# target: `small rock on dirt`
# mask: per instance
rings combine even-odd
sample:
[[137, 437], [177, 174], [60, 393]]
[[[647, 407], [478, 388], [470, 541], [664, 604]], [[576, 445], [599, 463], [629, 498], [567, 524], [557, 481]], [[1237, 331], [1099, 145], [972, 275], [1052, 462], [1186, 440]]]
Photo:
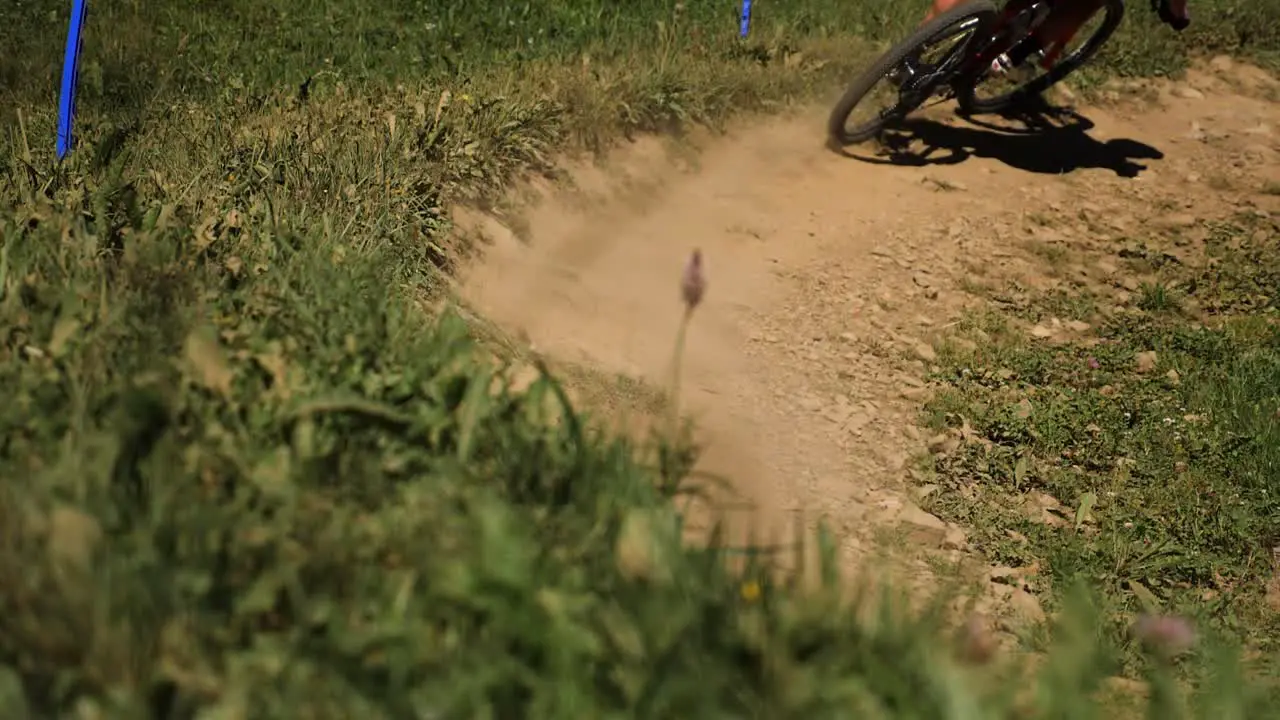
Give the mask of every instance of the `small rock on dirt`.
[[1019, 401], [1015, 410], [1015, 415], [1021, 419], [1027, 419], [1031, 417], [1033, 413], [1033, 407], [1031, 402], [1028, 399], [1024, 398]]
[[1017, 586], [1020, 572], [1017, 568], [1002, 566], [991, 568], [988, 572], [988, 578], [991, 582], [1008, 585]]
[[1188, 228], [1198, 224], [1198, 219], [1196, 215], [1188, 213], [1174, 213], [1163, 218], [1160, 224], [1169, 228]]
[[[1269, 608], [1274, 612], [1280, 612], [1280, 566], [1273, 570], [1273, 576], [1268, 583], [1265, 594], [1265, 600]], [[1277, 549], [1273, 549], [1273, 554], [1275, 553]]]
[[901, 390], [900, 394], [903, 399], [909, 400], [915, 402], [924, 402], [931, 396], [931, 390], [926, 387], [906, 387]]
[[1172, 94], [1176, 97], [1184, 99], [1204, 99], [1204, 94], [1199, 90], [1188, 85], [1178, 85], [1173, 89]]
[[844, 427], [849, 433], [857, 435], [872, 421], [872, 415], [862, 412], [852, 412], [844, 422]]
[[1135, 356], [1135, 367], [1138, 373], [1147, 373], [1152, 371], [1157, 367], [1158, 361], [1158, 354], [1154, 351], [1139, 352]]
[[1210, 68], [1217, 72], [1224, 73], [1228, 73], [1232, 71], [1234, 67], [1234, 61], [1228, 56], [1224, 55], [1220, 55], [1212, 58], [1209, 63]]
[[1056, 509], [1061, 507], [1061, 502], [1053, 496], [1043, 492], [1034, 492], [1028, 497], [1039, 506], [1048, 509]]
[[916, 500], [922, 500], [940, 489], [938, 485], [934, 483], [928, 483], [919, 486], [915, 492]]
[[1033, 623], [1040, 623], [1046, 619], [1046, 615], [1038, 599], [1033, 594], [1021, 589], [1015, 589], [1009, 596], [1008, 600], [1010, 608], [1016, 616], [1026, 622]]
[[926, 362], [935, 362], [937, 359], [937, 354], [933, 347], [926, 343], [922, 342], [914, 342], [912, 350], [916, 357]]
[[1066, 327], [1073, 332], [1080, 333], [1088, 332], [1091, 328], [1090, 324], [1077, 320], [1071, 320], [1066, 323]]
[[921, 544], [935, 547], [940, 546], [947, 534], [948, 530], [947, 524], [939, 518], [912, 505], [907, 505], [899, 517], [900, 521], [909, 526], [908, 532], [912, 539]]
[[1060, 527], [1066, 524], [1064, 519], [1058, 514], [1062, 511], [1061, 504], [1052, 496], [1042, 492], [1034, 492], [1027, 496], [1023, 502], [1022, 509], [1024, 516], [1030, 520], [1054, 527]]
[[966, 534], [962, 528], [952, 525], [947, 528], [941, 543], [941, 548], [945, 550], [965, 550], [968, 546]]
[[1053, 331], [1045, 326], [1037, 324], [1031, 328], [1030, 333], [1033, 337], [1040, 339], [1046, 339], [1053, 336]]
[[936, 435], [929, 439], [927, 446], [931, 454], [938, 455], [947, 455], [956, 450], [960, 444], [959, 438], [950, 433], [943, 432]]

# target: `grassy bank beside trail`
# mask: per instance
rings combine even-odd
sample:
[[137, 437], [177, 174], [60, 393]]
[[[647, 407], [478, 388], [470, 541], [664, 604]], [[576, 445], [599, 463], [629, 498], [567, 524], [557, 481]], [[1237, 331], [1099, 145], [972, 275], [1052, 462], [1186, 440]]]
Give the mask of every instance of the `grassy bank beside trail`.
[[[760, 65], [785, 61], [800, 49], [828, 60], [846, 57], [857, 39], [878, 43], [895, 42], [920, 20], [928, 3], [891, 0], [812, 0], [756, 3], [750, 38], [738, 40], [737, 3], [644, 0], [623, 4], [602, 0], [543, 3], [499, 1], [480, 6], [455, 0], [428, 3], [406, 0], [371, 3], [339, 1], [299, 3], [288, 0], [233, 0], [193, 2], [133, 2], [92, 4], [83, 46], [80, 105], [86, 119], [146, 117], [176, 99], [225, 102], [233, 98], [318, 90], [338, 82], [419, 88], [424, 85], [510, 94], [512, 83], [545, 87], [527, 67], [569, 65], [648, 78], [659, 100], [606, 81], [595, 83], [615, 110], [654, 103], [678, 114], [716, 116], [715, 107], [736, 108], [780, 96], [758, 87], [729, 98], [719, 97], [727, 88], [748, 85]], [[1280, 60], [1280, 0], [1202, 0], [1194, 3], [1194, 26], [1180, 35], [1159, 24], [1144, 2], [1131, 2], [1125, 23], [1095, 65], [1104, 73], [1151, 76], [1177, 73], [1193, 54], [1232, 53], [1273, 65]], [[0, 9], [0, 107], [5, 114], [22, 105], [52, 106], [58, 84], [69, 3], [58, 0], [13, 0]], [[701, 85], [711, 73], [717, 90]]]
[[[421, 306], [460, 249], [444, 247], [451, 204], [498, 199], [519, 173], [550, 170], [557, 151], [604, 145], [628, 133], [726, 119], [830, 88], [859, 64], [871, 42], [897, 37], [924, 9], [893, 1], [759, 3], [753, 38], [739, 43], [733, 7], [708, 3], [491, 3], [325, 2], [125, 2], [92, 4], [84, 50], [78, 150], [65, 165], [52, 161], [55, 87], [68, 3], [10, 0], [0, 6], [0, 317], [0, 659], [0, 716], [5, 718], [586, 717], [1009, 717], [1013, 707], [1047, 716], [1091, 717], [1090, 691], [1113, 667], [1096, 656], [1088, 615], [1067, 615], [1061, 642], [1036, 682], [1002, 683], [1003, 669], [962, 669], [932, 617], [859, 616], [834, 589], [801, 595], [757, 569], [731, 573], [717, 552], [682, 546], [669, 498], [682, 486], [689, 453], [660, 438], [644, 445], [608, 435], [566, 406], [551, 378], [516, 392], [456, 318], [428, 318]], [[1204, 50], [1249, 52], [1276, 47], [1276, 3], [1205, 3], [1205, 30], [1190, 35]], [[1177, 71], [1187, 51], [1137, 11], [1114, 55], [1128, 71]], [[1199, 717], [1268, 716], [1238, 690], [1228, 662], [1209, 685]]]
[[1120, 648], [1129, 625], [1140, 612], [1175, 611], [1240, 642], [1269, 684], [1276, 687], [1280, 641], [1280, 341], [1275, 290], [1280, 271], [1276, 220], [1263, 213], [1245, 212], [1226, 219], [1199, 219], [1177, 230], [1111, 241], [1121, 245], [1120, 260], [1104, 259], [1090, 270], [1101, 281], [1043, 293], [1011, 287], [994, 291], [999, 309], [972, 316], [943, 354], [942, 389], [927, 407], [928, 424], [957, 438], [930, 462], [935, 478], [925, 506], [945, 518], [975, 529], [974, 544], [1003, 569], [1001, 577], [1060, 601], [1080, 578], [1087, 578], [1103, 596], [1106, 634]]

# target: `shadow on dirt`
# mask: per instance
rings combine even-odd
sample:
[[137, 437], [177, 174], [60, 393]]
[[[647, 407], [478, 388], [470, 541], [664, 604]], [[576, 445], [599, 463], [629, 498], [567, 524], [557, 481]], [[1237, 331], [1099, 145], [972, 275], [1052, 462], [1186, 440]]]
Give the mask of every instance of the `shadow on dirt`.
[[969, 126], [953, 125], [918, 117], [911, 117], [886, 130], [876, 142], [868, 143], [864, 150], [845, 148], [839, 152], [846, 156], [870, 163], [909, 166], [947, 165], [961, 163], [974, 156], [998, 160], [1012, 167], [1035, 173], [1062, 174], [1084, 169], [1107, 169], [1122, 177], [1133, 178], [1148, 167], [1136, 160], [1158, 160], [1165, 156], [1158, 148], [1130, 139], [1097, 140], [1087, 133], [1095, 126], [1092, 121], [1068, 108], [1057, 107], [1041, 102], [997, 117], [998, 121], [989, 122], [970, 117], [963, 119]]

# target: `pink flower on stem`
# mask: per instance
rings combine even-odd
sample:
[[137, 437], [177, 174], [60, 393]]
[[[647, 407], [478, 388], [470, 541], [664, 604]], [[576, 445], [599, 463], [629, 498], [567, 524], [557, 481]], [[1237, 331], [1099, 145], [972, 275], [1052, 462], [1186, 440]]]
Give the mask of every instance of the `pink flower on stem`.
[[706, 289], [706, 281], [703, 269], [701, 251], [695, 249], [689, 259], [682, 274], [681, 287], [682, 296], [688, 312], [692, 312], [701, 301]]
[[961, 632], [960, 656], [965, 661], [976, 665], [985, 664], [993, 657], [998, 648], [998, 643], [990, 630], [988, 620], [978, 615], [973, 615], [967, 621]]
[[1190, 649], [1196, 642], [1196, 632], [1191, 622], [1183, 617], [1171, 615], [1150, 615], [1144, 614], [1138, 617], [1133, 627], [1133, 635], [1146, 646], [1163, 658], [1172, 658]]

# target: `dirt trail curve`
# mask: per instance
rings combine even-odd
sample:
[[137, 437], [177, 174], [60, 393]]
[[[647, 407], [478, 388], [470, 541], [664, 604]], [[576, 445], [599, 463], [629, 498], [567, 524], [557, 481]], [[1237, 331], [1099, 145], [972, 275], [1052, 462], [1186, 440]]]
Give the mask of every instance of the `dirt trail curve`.
[[866, 555], [886, 528], [901, 528], [910, 542], [960, 553], [963, 535], [916, 509], [910, 499], [910, 458], [928, 445], [914, 425], [934, 339], [976, 298], [961, 289], [974, 274], [1036, 276], [1034, 259], [1019, 248], [1026, 238], [1058, 231], [1025, 220], [1044, 208], [1083, 206], [1113, 225], [1124, 226], [1136, 204], [1185, 195], [1183, 213], [1230, 201], [1208, 187], [1218, 178], [1280, 181], [1280, 114], [1275, 83], [1262, 73], [1219, 61], [1181, 83], [1127, 93], [1143, 97], [1079, 110], [1088, 122], [1031, 136], [999, 135], [941, 112], [914, 126], [916, 138], [938, 149], [913, 166], [860, 162], [821, 147], [824, 107], [764, 121], [712, 141], [692, 161], [655, 139], [632, 144], [605, 164], [574, 167], [575, 191], [552, 190], [527, 214], [527, 243], [488, 219], [486, 254], [464, 279], [465, 298], [479, 312], [554, 358], [665, 384], [680, 310], [676, 282], [690, 250], [701, 247], [708, 265], [709, 291], [691, 326], [685, 360], [683, 406], [697, 421], [707, 444], [703, 468], [734, 478], [739, 492], [759, 505], [764, 524], [780, 529], [792, 508], [828, 517], [851, 564]]

